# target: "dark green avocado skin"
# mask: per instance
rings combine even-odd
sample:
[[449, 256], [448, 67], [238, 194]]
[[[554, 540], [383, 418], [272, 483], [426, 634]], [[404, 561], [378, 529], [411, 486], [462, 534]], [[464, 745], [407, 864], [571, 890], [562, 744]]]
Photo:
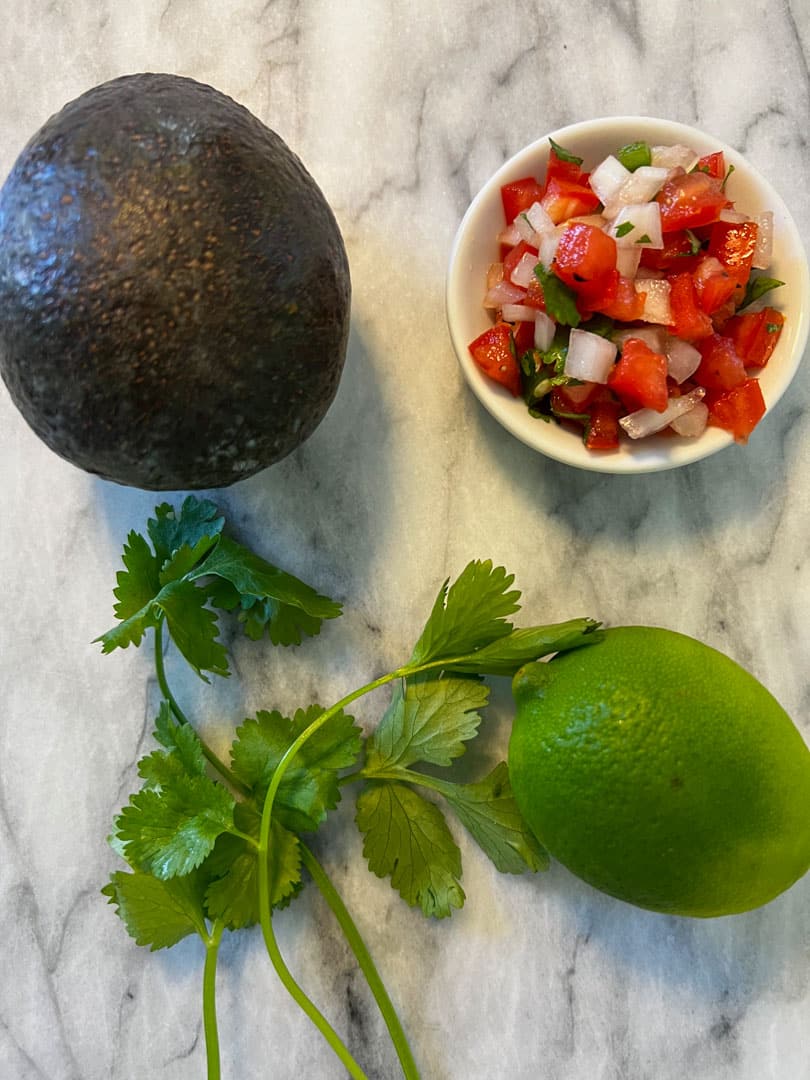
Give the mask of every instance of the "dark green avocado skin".
[[100, 85], [70, 103], [47, 122], [25, 147], [0, 193], [0, 372], [22, 416], [51, 449], [81, 468], [122, 484], [157, 490], [220, 487], [246, 477], [286, 456], [313, 432], [335, 396], [344, 362], [349, 328], [350, 278], [345, 248], [334, 216], [317, 185], [283, 140], [240, 105], [211, 87], [172, 74], [137, 74]]

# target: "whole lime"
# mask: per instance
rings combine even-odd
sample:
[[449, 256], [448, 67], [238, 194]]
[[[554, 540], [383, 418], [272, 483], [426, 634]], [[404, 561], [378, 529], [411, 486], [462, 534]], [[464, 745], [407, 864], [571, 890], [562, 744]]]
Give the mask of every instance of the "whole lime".
[[685, 635], [658, 628], [624, 627], [607, 630], [602, 642], [521, 668], [513, 681], [516, 715], [509, 747], [509, 770], [517, 803], [536, 836], [561, 863], [597, 889], [641, 907], [674, 914], [707, 917], [743, 912], [768, 902], [800, 878], [810, 866], [810, 753], [799, 731], [772, 695], [753, 677], [725, 655]]

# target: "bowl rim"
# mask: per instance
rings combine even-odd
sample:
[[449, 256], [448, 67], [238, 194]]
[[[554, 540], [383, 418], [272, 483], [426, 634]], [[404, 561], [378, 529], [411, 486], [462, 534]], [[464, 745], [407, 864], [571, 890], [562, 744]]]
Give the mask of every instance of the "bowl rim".
[[[623, 439], [620, 450], [601, 453], [587, 450], [578, 434], [551, 421], [547, 422], [531, 417], [524, 402], [482, 375], [469, 354], [470, 333], [462, 313], [473, 311], [482, 331], [489, 322], [482, 305], [472, 306], [468, 296], [480, 293], [480, 281], [471, 280], [471, 252], [479, 235], [479, 220], [495, 200], [500, 207], [500, 187], [508, 181], [530, 173], [537, 176], [549, 154], [549, 138], [562, 145], [598, 141], [618, 148], [631, 137], [661, 143], [684, 142], [702, 153], [721, 149], [737, 173], [737, 182], [756, 190], [763, 207], [774, 211], [774, 246], [791, 264], [791, 277], [784, 276], [791, 314], [777, 348], [780, 363], [768, 369], [766, 419], [792, 381], [802, 359], [810, 330], [810, 269], [800, 233], [784, 201], [768, 180], [735, 149], [713, 135], [681, 122], [644, 115], [621, 115], [594, 118], [565, 125], [531, 142], [509, 157], [487, 180], [472, 199], [459, 224], [450, 250], [445, 287], [446, 318], [451, 341], [466, 382], [485, 409], [516, 438], [548, 457], [577, 468], [603, 473], [632, 474], [666, 470], [699, 461], [734, 443], [731, 433], [711, 427], [695, 440], [671, 436], [654, 436], [637, 444]], [[587, 148], [573, 144], [572, 150], [587, 156]]]

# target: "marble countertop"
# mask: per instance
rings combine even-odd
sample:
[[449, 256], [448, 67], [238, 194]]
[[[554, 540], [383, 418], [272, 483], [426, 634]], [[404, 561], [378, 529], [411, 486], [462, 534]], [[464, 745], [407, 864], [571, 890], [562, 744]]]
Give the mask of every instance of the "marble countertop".
[[[656, 623], [697, 636], [729, 653], [766, 683], [809, 737], [810, 364], [744, 448], [733, 447], [680, 471], [632, 478], [580, 473], [542, 458], [510, 437], [482, 410], [461, 380], [446, 331], [443, 306], [444, 269], [455, 230], [471, 195], [505, 158], [543, 133], [581, 118], [644, 112], [696, 125], [739, 149], [775, 185], [810, 241], [807, 139], [810, 126], [810, 8], [796, 0], [601, 2], [385, 3], [380, 0], [146, 0], [130, 6], [102, 0], [28, 0], [0, 25], [0, 172], [5, 175], [30, 134], [65, 102], [100, 81], [138, 70], [173, 71], [211, 83], [241, 101], [290, 143], [322, 186], [345, 235], [353, 276], [352, 335], [345, 374], [334, 406], [312, 439], [283, 463], [216, 496], [237, 530], [267, 556], [345, 602], [345, 617], [294, 653], [233, 641], [237, 678], [208, 688], [177, 670], [177, 690], [214, 746], [226, 746], [232, 727], [258, 708], [334, 700], [407, 656], [440, 581], [475, 557], [490, 557], [514, 571], [532, 622], [589, 615], [611, 623]], [[104, 658], [91, 640], [110, 625], [114, 577], [125, 532], [142, 524], [160, 498], [93, 479], [55, 457], [28, 431], [3, 389], [0, 393], [0, 570], [3, 598], [0, 638], [0, 1078], [14, 1080], [94, 1080], [143, 1077], [197, 1080], [205, 1075], [199, 940], [153, 955], [133, 944], [99, 892], [117, 861], [105, 842], [113, 815], [137, 784], [135, 761], [149, 746], [156, 696], [147, 656], [132, 651]], [[319, 841], [319, 853], [357, 919], [399, 1008], [425, 1080], [810, 1080], [810, 877], [764, 909], [728, 919], [693, 921], [655, 915], [609, 900], [560, 869], [524, 878], [498, 877], [473, 844], [461, 837], [467, 905], [449, 921], [428, 923], [365, 869], [348, 799]], [[328, 1080], [346, 1073], [276, 980], [257, 930], [224, 940], [218, 980], [223, 1077]], [[400, 1076], [377, 1011], [320, 897], [311, 888], [276, 922], [291, 967], [375, 1080]], [[496, 688], [486, 752], [502, 756], [508, 732], [508, 694]], [[371, 724], [383, 705], [367, 698], [356, 713]]]

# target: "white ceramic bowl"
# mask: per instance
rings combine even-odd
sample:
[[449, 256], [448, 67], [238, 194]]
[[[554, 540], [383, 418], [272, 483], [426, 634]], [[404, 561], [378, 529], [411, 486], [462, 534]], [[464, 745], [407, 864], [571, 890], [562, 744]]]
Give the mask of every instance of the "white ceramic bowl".
[[[530, 416], [525, 403], [483, 375], [470, 356], [468, 345], [493, 322], [482, 306], [487, 267], [498, 258], [497, 235], [504, 225], [500, 191], [501, 185], [528, 175], [544, 176], [550, 146], [547, 135], [517, 153], [497, 171], [474, 198], [459, 227], [451, 252], [446, 291], [447, 316], [451, 339], [464, 375], [480, 402], [510, 432], [531, 447], [552, 458], [580, 468], [609, 473], [641, 473], [668, 469], [697, 461], [734, 442], [730, 433], [710, 426], [700, 437], [689, 439], [660, 434], [635, 442], [624, 438], [619, 451], [587, 451], [578, 432]], [[810, 272], [799, 233], [785, 205], [771, 185], [732, 148], [698, 130], [682, 124], [649, 117], [613, 117], [576, 123], [549, 134], [556, 142], [584, 159], [584, 168], [593, 168], [608, 154], [630, 141], [644, 140], [652, 145], [685, 144], [701, 154], [722, 150], [735, 171], [729, 181], [729, 193], [739, 210], [754, 215], [767, 209], [774, 212], [774, 258], [766, 274], [786, 283], [768, 296], [768, 301], [785, 314], [786, 322], [775, 351], [759, 377], [767, 409], [771, 411], [792, 380], [804, 352], [810, 326]]]

